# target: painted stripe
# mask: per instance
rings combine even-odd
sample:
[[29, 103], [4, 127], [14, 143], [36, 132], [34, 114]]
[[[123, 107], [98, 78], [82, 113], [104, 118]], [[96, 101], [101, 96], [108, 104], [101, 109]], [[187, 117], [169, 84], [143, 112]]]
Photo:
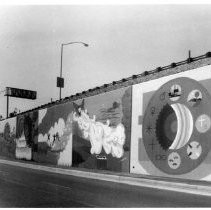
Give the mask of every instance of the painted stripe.
[[144, 116], [140, 115], [138, 117], [138, 125], [142, 125], [143, 121], [143, 117]]
[[206, 196], [211, 196], [211, 186], [206, 186], [177, 182], [158, 180], [148, 179], [144, 178], [130, 177], [124, 175], [121, 176], [113, 174], [108, 174], [98, 173], [83, 171], [72, 169], [63, 169], [40, 165], [34, 165], [32, 164], [19, 162], [0, 159], [0, 163], [9, 165], [38, 170], [55, 173], [60, 174], [69, 175], [73, 176], [99, 180], [108, 181], [125, 184], [143, 187], [155, 188], [158, 189], [167, 190], [185, 193], [192, 194], [194, 194]]
[[51, 186], [55, 188], [62, 188], [66, 189], [71, 190], [72, 188], [65, 186], [53, 183], [49, 182], [41, 182], [44, 184]]

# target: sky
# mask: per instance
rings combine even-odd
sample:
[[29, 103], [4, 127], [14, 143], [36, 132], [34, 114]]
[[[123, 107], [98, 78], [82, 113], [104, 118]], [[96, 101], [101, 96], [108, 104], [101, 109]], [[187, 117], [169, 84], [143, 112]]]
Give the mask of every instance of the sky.
[[188, 56], [188, 50], [191, 50], [192, 57], [204, 54], [211, 50], [211, 5], [158, 5], [152, 4], [148, 5], [144, 4], [118, 5], [99, 5], [4, 5], [0, 5], [0, 110], [0, 114], [6, 117], [6, 98], [3, 91], [7, 87], [13, 87], [37, 91], [37, 100], [31, 100], [15, 98], [10, 98], [10, 113], [15, 107], [22, 111], [30, 109], [49, 102], [55, 100], [59, 99], [59, 88], [56, 87], [56, 79], [60, 72], [61, 44], [76, 41], [88, 43], [90, 47], [85, 47], [80, 44], [75, 44], [64, 46], [63, 57], [63, 76], [65, 79], [65, 86], [62, 90], [62, 97], [66, 97], [107, 83], [147, 71], [154, 69], [159, 66], [169, 65], [170, 63], [185, 60]]

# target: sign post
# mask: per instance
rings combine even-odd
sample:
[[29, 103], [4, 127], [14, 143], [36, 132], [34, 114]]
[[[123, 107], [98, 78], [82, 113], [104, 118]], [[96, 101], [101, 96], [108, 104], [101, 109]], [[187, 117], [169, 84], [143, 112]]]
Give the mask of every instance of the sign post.
[[35, 100], [37, 97], [37, 93], [38, 92], [29, 90], [14, 88], [10, 87], [6, 87], [6, 91], [5, 96], [7, 96], [7, 115], [6, 115], [8, 119], [9, 111], [9, 97], [23, 98], [28, 99]]
[[9, 96], [7, 94], [7, 113], [6, 117], [8, 118], [9, 105]]

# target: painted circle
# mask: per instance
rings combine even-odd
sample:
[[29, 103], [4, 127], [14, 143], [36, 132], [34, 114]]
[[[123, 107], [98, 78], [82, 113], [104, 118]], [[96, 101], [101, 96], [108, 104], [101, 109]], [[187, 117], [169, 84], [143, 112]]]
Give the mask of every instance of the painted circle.
[[169, 154], [168, 159], [168, 163], [169, 167], [173, 169], [177, 169], [180, 165], [181, 164], [181, 160], [180, 156], [177, 152], [173, 152]]
[[177, 101], [180, 97], [182, 93], [182, 90], [180, 85], [176, 84], [175, 84], [171, 86], [169, 93], [169, 97], [171, 101]]
[[190, 106], [195, 106], [199, 105], [200, 101], [201, 103], [202, 98], [202, 94], [200, 90], [192, 90], [189, 94], [187, 100]]
[[199, 142], [193, 141], [194, 142], [190, 142], [187, 147], [187, 151], [188, 157], [194, 160], [199, 158], [202, 152], [202, 148]]
[[199, 116], [196, 121], [195, 125], [198, 131], [198, 132], [203, 133], [207, 132], [210, 128], [211, 126], [211, 120], [209, 116], [205, 114], [203, 114]]
[[[158, 169], [168, 174], [185, 174], [197, 168], [204, 160], [210, 150], [211, 146], [210, 135], [211, 137], [211, 118], [210, 120], [211, 112], [211, 97], [207, 90], [198, 82], [192, 79], [184, 77], [181, 77], [167, 82], [158, 89], [153, 95], [146, 106], [147, 107], [144, 113], [142, 128], [143, 140], [144, 146], [149, 158]], [[171, 165], [171, 159], [174, 155], [180, 160], [177, 164]], [[194, 97], [198, 98], [199, 103], [193, 105], [190, 101]], [[197, 148], [197, 143], [190, 143], [195, 141], [196, 138], [200, 144]], [[191, 151], [191, 145], [195, 149]]]

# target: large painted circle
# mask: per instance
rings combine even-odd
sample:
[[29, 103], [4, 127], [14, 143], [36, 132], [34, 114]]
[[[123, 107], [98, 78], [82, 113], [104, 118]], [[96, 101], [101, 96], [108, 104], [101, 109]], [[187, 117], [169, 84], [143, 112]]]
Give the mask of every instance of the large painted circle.
[[143, 140], [145, 148], [149, 158], [156, 167], [162, 171], [169, 174], [185, 174], [197, 168], [206, 157], [211, 147], [211, 143], [210, 139], [211, 133], [211, 98], [207, 90], [198, 82], [189, 78], [181, 77], [170, 81], [161, 86], [154, 94], [149, 102], [144, 116], [142, 129], [143, 133]]

